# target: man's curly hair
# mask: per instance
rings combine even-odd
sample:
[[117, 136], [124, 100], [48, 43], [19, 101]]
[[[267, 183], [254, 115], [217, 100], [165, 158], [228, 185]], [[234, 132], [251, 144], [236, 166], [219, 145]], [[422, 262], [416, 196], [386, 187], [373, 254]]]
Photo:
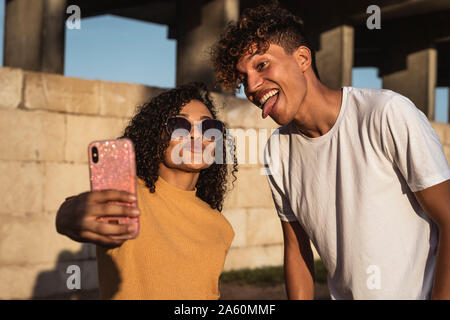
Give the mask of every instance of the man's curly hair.
[[[182, 108], [192, 100], [198, 100], [206, 106], [214, 118], [216, 118], [216, 110], [205, 84], [195, 82], [161, 93], [143, 105], [137, 108], [137, 112], [131, 120], [129, 125], [125, 129], [122, 138], [129, 138], [135, 146], [137, 176], [144, 180], [151, 193], [155, 193], [155, 183], [158, 178], [159, 165], [164, 159], [165, 152], [170, 142], [170, 136], [163, 134], [166, 121], [179, 113]], [[211, 206], [211, 208], [221, 211], [225, 194], [228, 190], [229, 167], [234, 179], [232, 185], [236, 179], [237, 163], [234, 153], [234, 145], [224, 129], [223, 142], [224, 157], [222, 164], [214, 163], [206, 169], [201, 170], [196, 186], [196, 195]], [[230, 150], [234, 160], [233, 166], [227, 164], [225, 157]], [[227, 151], [226, 147], [233, 148]]]
[[270, 43], [282, 46], [287, 54], [291, 54], [300, 46], [305, 46], [310, 49], [312, 57], [312, 67], [317, 77], [319, 77], [315, 62], [315, 52], [306, 37], [302, 19], [296, 16], [285, 9], [279, 7], [277, 1], [270, 4], [262, 5], [255, 8], [249, 8], [245, 9], [240, 18], [236, 23], [230, 22], [221, 36], [219, 41], [212, 47], [211, 54], [212, 62], [216, 72], [217, 83], [222, 84], [225, 89], [238, 91], [240, 85], [243, 80], [239, 78], [239, 73], [236, 66], [240, 58], [249, 53], [252, 53], [253, 46], [257, 45], [255, 49], [262, 53], [268, 50]]

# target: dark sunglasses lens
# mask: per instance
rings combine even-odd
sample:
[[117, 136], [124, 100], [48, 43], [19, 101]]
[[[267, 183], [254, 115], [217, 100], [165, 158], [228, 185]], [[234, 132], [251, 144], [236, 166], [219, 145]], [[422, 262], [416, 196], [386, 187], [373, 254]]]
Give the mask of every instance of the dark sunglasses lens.
[[222, 137], [224, 126], [222, 122], [218, 120], [212, 119], [207, 119], [202, 122], [202, 132], [205, 140], [212, 141], [214, 141]]
[[191, 130], [191, 126], [190, 122], [186, 119], [181, 117], [172, 117], [174, 118], [170, 118], [167, 122], [167, 127], [168, 133], [172, 136], [172, 140], [180, 137], [184, 137], [189, 135]]

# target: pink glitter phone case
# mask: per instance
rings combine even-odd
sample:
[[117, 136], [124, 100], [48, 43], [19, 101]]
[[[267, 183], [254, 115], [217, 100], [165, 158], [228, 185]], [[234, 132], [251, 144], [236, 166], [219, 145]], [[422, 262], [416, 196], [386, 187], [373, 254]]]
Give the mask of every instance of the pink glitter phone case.
[[[88, 149], [89, 157], [90, 182], [92, 191], [111, 189], [125, 191], [136, 195], [136, 174], [134, 146], [131, 140], [124, 138], [124, 139], [96, 141], [90, 143]], [[139, 233], [139, 218], [121, 217], [105, 216], [97, 219], [103, 222], [117, 224], [134, 224], [136, 231], [125, 239], [132, 239], [137, 237]], [[127, 205], [135, 207], [135, 204], [125, 204]]]

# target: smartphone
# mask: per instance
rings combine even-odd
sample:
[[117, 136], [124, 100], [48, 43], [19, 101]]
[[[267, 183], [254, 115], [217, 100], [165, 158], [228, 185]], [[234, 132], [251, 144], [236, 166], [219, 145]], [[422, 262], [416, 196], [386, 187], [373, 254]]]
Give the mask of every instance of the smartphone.
[[[136, 196], [136, 176], [135, 153], [133, 144], [131, 140], [126, 138], [121, 139], [96, 141], [91, 142], [88, 147], [89, 159], [90, 185], [92, 191], [112, 189], [126, 191]], [[139, 219], [136, 217], [101, 216], [98, 220], [105, 223], [118, 224], [134, 224], [136, 232], [126, 237], [121, 238], [132, 239], [137, 237], [139, 233]], [[125, 205], [136, 207], [136, 203], [126, 203]], [[124, 203], [114, 202], [110, 202], [122, 205]]]

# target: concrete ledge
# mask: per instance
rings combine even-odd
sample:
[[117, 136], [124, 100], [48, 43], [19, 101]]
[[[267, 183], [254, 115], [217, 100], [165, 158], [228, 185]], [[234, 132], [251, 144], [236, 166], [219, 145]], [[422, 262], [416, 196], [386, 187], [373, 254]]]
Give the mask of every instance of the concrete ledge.
[[6, 67], [0, 67], [0, 108], [8, 108], [12, 109], [17, 108], [21, 105], [22, 101], [23, 87], [24, 77], [22, 69], [17, 69]]
[[0, 154], [0, 159], [7, 160], [37, 160], [62, 161], [64, 157], [65, 129], [65, 115], [41, 111], [32, 111], [0, 109], [0, 143], [2, 146], [2, 151]]
[[238, 248], [231, 248], [227, 256], [224, 267], [224, 271], [234, 270], [248, 268], [255, 268], [267, 266], [278, 266], [283, 265], [283, 245], [271, 245], [267, 246], [248, 247]]
[[55, 215], [60, 206], [67, 197], [79, 194], [90, 190], [89, 173], [89, 169], [88, 164], [81, 164], [59, 163], [47, 162], [44, 166], [45, 182], [43, 189], [44, 196], [43, 203], [45, 212], [51, 212]]
[[100, 115], [127, 118], [133, 117], [137, 107], [148, 101], [153, 97], [166, 90], [163, 89], [142, 85], [127, 83], [102, 81], [99, 83], [100, 89], [99, 93], [100, 101]]
[[275, 209], [262, 209], [249, 209], [247, 217], [247, 228], [246, 232], [247, 238], [247, 246], [270, 245], [283, 244], [283, 236], [280, 219], [277, 214]]
[[[91, 80], [68, 77], [60, 75], [17, 70], [15, 75], [7, 70], [0, 73], [0, 82], [4, 76], [10, 83], [13, 75], [17, 78], [23, 73], [25, 79], [20, 81], [20, 94], [22, 94], [22, 82], [24, 82], [24, 107], [28, 109], [38, 109], [75, 114], [86, 115], [98, 115], [111, 117], [128, 118], [134, 114], [136, 107], [148, 101], [151, 97], [155, 96], [166, 89], [136, 84], [118, 82]], [[17, 103], [7, 103], [14, 107]]]
[[431, 122], [431, 124], [434, 129], [438, 135], [441, 142], [443, 146], [443, 149], [447, 159], [447, 162], [450, 163], [450, 124], [434, 122]]
[[88, 163], [88, 147], [89, 143], [95, 140], [115, 139], [122, 135], [124, 129], [128, 123], [128, 119], [103, 117], [97, 117], [78, 115], [67, 115], [67, 126], [65, 152], [65, 161], [74, 161], [78, 163]]
[[450, 163], [450, 145], [444, 145], [443, 150], [444, 148], [444, 153], [447, 159], [447, 162]]
[[41, 109], [62, 112], [80, 114], [99, 114], [100, 107], [99, 98], [99, 81], [82, 79], [67, 77], [61, 75], [32, 72], [25, 72], [25, 89], [24, 106], [28, 109]]
[[14, 266], [0, 266], [0, 299], [35, 299], [44, 298], [48, 296], [65, 293], [69, 294], [74, 291], [67, 288], [67, 280], [70, 274], [66, 273], [68, 266], [73, 265], [79, 265], [81, 273], [81, 290], [91, 290], [98, 287], [97, 265], [95, 260], [85, 260], [83, 261], [73, 261], [59, 262], [55, 264], [18, 265]]
[[55, 225], [55, 215], [42, 215], [31, 217], [10, 217], [2, 219], [0, 238], [0, 266], [5, 266], [55, 263], [59, 261], [65, 261], [86, 260], [92, 258], [92, 250], [80, 243], [74, 241], [57, 233]]
[[246, 210], [242, 209], [228, 209], [223, 211], [223, 215], [225, 216], [232, 226], [235, 234], [235, 236], [232, 242], [231, 247], [245, 247], [247, 243], [246, 239], [247, 223], [247, 214]]
[[438, 135], [443, 145], [450, 145], [450, 124], [444, 123], [435, 122], [431, 122], [431, 124], [434, 129]]
[[[44, 176], [44, 168], [42, 163], [28, 162], [4, 161], [0, 160], [0, 176], [2, 177], [0, 185], [0, 192], [2, 195], [2, 204], [0, 210], [0, 215], [2, 215], [2, 228], [10, 219], [10, 217], [23, 217], [35, 215], [40, 215], [43, 211], [43, 193], [45, 181]], [[16, 239], [21, 243], [30, 245], [33, 243], [28, 241], [28, 237]], [[4, 233], [0, 234], [0, 238], [5, 236], [11, 234], [12, 230], [4, 229]], [[3, 246], [3, 242], [0, 240], [0, 246]], [[0, 251], [0, 255], [3, 255], [3, 251]]]
[[260, 175], [260, 166], [255, 166], [248, 168], [240, 168], [237, 174], [237, 179], [235, 183], [235, 188], [231, 192], [230, 197], [235, 197], [233, 202], [230, 201], [230, 208], [243, 208], [247, 209], [256, 208], [274, 208], [272, 197], [266, 175]]

